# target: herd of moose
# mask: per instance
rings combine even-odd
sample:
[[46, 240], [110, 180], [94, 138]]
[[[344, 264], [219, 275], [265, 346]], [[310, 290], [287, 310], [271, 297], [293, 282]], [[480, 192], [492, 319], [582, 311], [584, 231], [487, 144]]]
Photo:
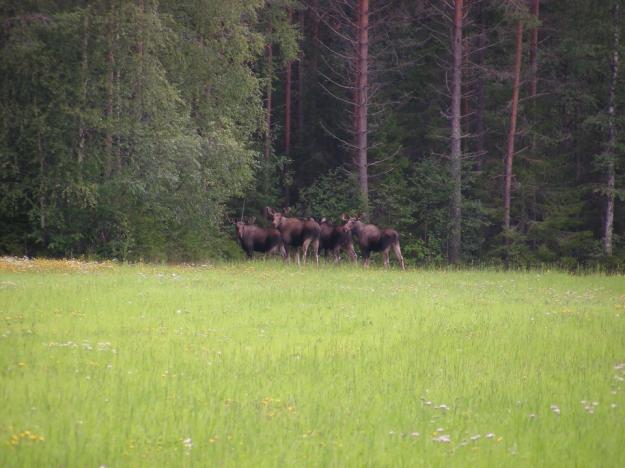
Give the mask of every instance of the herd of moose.
[[389, 253], [392, 248], [402, 268], [406, 268], [401, 252], [398, 232], [393, 229], [382, 229], [372, 224], [362, 223], [361, 215], [355, 216], [341, 215], [342, 225], [334, 225], [324, 217], [318, 221], [312, 217], [305, 218], [289, 217], [289, 210], [285, 209], [281, 212], [266, 206], [264, 213], [273, 226], [266, 229], [254, 224], [256, 218], [251, 218], [247, 222], [242, 220], [235, 222], [237, 239], [250, 260], [255, 252], [261, 252], [267, 254], [279, 254], [286, 260], [290, 259], [289, 251], [294, 251], [299, 265], [301, 250], [305, 264], [309, 248], [311, 248], [317, 264], [319, 263], [319, 250], [323, 249], [326, 254], [331, 253], [335, 262], [339, 262], [341, 251], [345, 252], [353, 262], [357, 262], [357, 256], [354, 247], [354, 237], [358, 243], [364, 262], [364, 266], [368, 267], [371, 252], [382, 252], [385, 267], [389, 268]]

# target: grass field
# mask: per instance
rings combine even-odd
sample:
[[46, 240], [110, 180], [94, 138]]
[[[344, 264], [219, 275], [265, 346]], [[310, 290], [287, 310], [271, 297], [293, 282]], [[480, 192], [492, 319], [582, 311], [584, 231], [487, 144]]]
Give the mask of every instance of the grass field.
[[5, 259], [0, 261], [0, 466], [122, 467], [127, 466], [508, 466], [617, 467], [625, 464], [625, 278], [617, 276], [574, 276], [557, 272], [516, 272], [427, 270], [393, 271], [328, 266], [299, 268], [272, 262], [200, 267], [133, 266]]

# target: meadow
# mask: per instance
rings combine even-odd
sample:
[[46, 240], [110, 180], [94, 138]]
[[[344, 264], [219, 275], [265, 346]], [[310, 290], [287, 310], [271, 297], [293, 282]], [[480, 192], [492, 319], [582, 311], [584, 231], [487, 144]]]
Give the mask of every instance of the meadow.
[[0, 264], [0, 466], [124, 467], [129, 466], [499, 466], [622, 467], [625, 460], [625, 278], [621, 276], [575, 275], [554, 271], [514, 272], [413, 269], [404, 272], [329, 265], [300, 267], [271, 261], [199, 266], [124, 265], [1, 258]]

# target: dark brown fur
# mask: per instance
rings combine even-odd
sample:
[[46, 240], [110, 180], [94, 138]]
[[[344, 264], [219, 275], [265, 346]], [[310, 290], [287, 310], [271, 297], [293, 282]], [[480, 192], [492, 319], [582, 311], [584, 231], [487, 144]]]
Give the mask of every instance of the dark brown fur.
[[405, 263], [401, 252], [398, 232], [393, 229], [382, 229], [372, 224], [364, 224], [359, 217], [351, 218], [353, 222], [352, 232], [358, 241], [364, 261], [364, 265], [368, 266], [371, 252], [382, 252], [384, 260], [384, 266], [388, 268], [390, 266], [389, 257], [389, 251], [392, 248], [402, 268], [405, 269]]
[[242, 221], [236, 222], [236, 230], [237, 238], [241, 246], [249, 258], [253, 258], [253, 252], [260, 252], [269, 254], [278, 253], [285, 259], [287, 255], [284, 245], [281, 234], [276, 228], [264, 228], [251, 224], [247, 224]]
[[317, 265], [319, 260], [318, 254], [320, 231], [320, 226], [312, 217], [305, 220], [295, 218], [287, 218], [284, 213], [277, 212], [268, 206], [265, 210], [267, 217], [271, 220], [274, 227], [280, 231], [284, 244], [286, 248], [292, 247], [296, 249], [296, 256], [299, 264], [299, 248], [303, 252], [304, 263], [306, 262], [308, 247], [312, 246]]
[[332, 252], [336, 264], [340, 259], [340, 251], [344, 250], [355, 263], [358, 260], [354, 249], [351, 231], [353, 221], [346, 218], [341, 218], [348, 221], [343, 225], [335, 226], [323, 217], [320, 223], [320, 248], [325, 250], [327, 255], [328, 251]]

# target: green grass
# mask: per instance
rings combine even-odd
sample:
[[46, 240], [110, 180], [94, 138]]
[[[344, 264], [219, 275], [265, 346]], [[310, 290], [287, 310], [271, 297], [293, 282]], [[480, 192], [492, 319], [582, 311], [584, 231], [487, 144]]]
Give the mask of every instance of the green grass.
[[[573, 276], [558, 272], [527, 273], [482, 271], [365, 270], [348, 266], [303, 267], [259, 262], [209, 267], [96, 266], [56, 263], [20, 266], [5, 260], [0, 263], [0, 466], [255, 466], [623, 466], [625, 454], [625, 370], [618, 367], [625, 362], [625, 277]], [[435, 441], [447, 435], [450, 443]]]

